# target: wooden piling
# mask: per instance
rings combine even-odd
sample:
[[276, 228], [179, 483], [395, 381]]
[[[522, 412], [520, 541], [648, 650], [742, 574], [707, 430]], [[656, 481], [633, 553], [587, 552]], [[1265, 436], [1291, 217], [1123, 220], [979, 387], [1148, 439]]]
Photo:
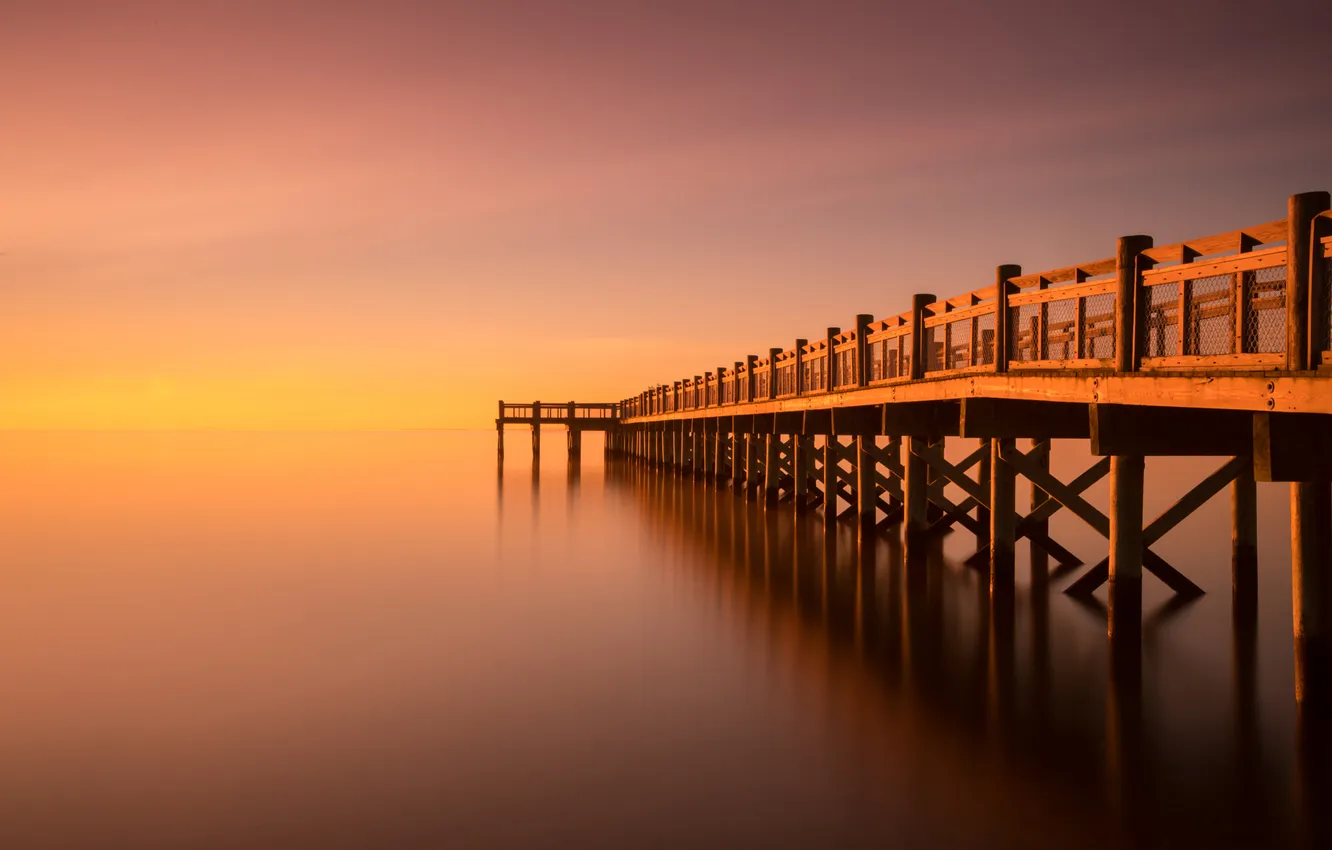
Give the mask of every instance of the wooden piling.
[[756, 498], [759, 484], [759, 435], [747, 433], [744, 440], [745, 450], [744, 478], [745, 482], [745, 500]]
[[1021, 275], [1021, 267], [1013, 264], [1004, 264], [996, 267], [995, 338], [995, 372], [1002, 373], [1008, 371], [1010, 341], [1008, 295], [1012, 287], [1011, 280]]
[[837, 437], [831, 433], [825, 434], [823, 476], [824, 508], [824, 525], [826, 530], [830, 530], [835, 527], [838, 509], [838, 499], [837, 495], [838, 477], [837, 471], [840, 453]]
[[1317, 364], [1319, 358], [1310, 343], [1318, 344], [1317, 334], [1310, 331], [1321, 326], [1321, 316], [1311, 314], [1310, 307], [1319, 305], [1320, 299], [1311, 297], [1310, 275], [1313, 221], [1320, 213], [1329, 209], [1329, 192], [1308, 192], [1290, 196], [1288, 200], [1287, 235], [1286, 316], [1286, 369], [1293, 371], [1304, 371]]
[[[1145, 458], [1138, 456], [1112, 456], [1110, 466], [1109, 571], [1111, 610], [1119, 609], [1119, 622], [1128, 625], [1140, 617], [1143, 551], [1143, 505]], [[1111, 622], [1111, 633], [1115, 624]]]
[[1011, 452], [1015, 450], [1015, 438], [995, 438], [990, 440], [990, 513], [989, 517], [990, 555], [990, 587], [992, 593], [1011, 589], [1014, 583], [1015, 563], [1015, 545], [1016, 475], [1014, 469], [1002, 456], [1005, 451]]
[[1332, 485], [1327, 481], [1291, 483], [1291, 529], [1292, 579], [1297, 699], [1304, 701], [1313, 692], [1325, 697], [1332, 690], [1332, 684], [1326, 680], [1332, 673]]
[[1140, 318], [1143, 308], [1138, 299], [1141, 288], [1141, 273], [1149, 262], [1144, 252], [1153, 246], [1152, 237], [1143, 235], [1119, 237], [1116, 253], [1116, 311], [1115, 316], [1116, 368], [1120, 373], [1137, 371], [1142, 355], [1142, 322]]
[[928, 500], [928, 464], [917, 452], [930, 442], [927, 437], [910, 435], [905, 438], [906, 448], [904, 500], [904, 524], [908, 542], [916, 538], [922, 538], [928, 526], [927, 504]]
[[[977, 481], [982, 491], [990, 493], [992, 484], [993, 455], [994, 451], [992, 438], [980, 438], [978, 447], [983, 453], [977, 465], [978, 472]], [[991, 511], [986, 505], [978, 505], [976, 509], [977, 530], [977, 551], [989, 545], [990, 537]]]
[[[1050, 469], [1052, 442], [1048, 439], [1038, 439], [1031, 439], [1027, 456], [1042, 471], [1048, 473]], [[1039, 546], [1033, 545], [1029, 547], [1030, 566], [1033, 585], [1044, 581], [1048, 576], [1049, 554]], [[1033, 482], [1030, 487], [1029, 510], [1034, 512], [1047, 499], [1048, 494]], [[1032, 533], [1042, 539], [1048, 538], [1049, 528], [1049, 519], [1041, 519], [1032, 523]]]
[[812, 471], [811, 457], [813, 450], [813, 439], [801, 433], [795, 433], [792, 438], [792, 446], [793, 490], [796, 513], [803, 513], [809, 508], [809, 481]]
[[1257, 539], [1258, 533], [1257, 490], [1251, 461], [1231, 484], [1232, 542], [1232, 589], [1235, 614], [1256, 614], [1257, 588]]
[[874, 527], [877, 517], [877, 504], [878, 490], [876, 476], [877, 462], [868, 450], [874, 446], [875, 437], [862, 435], [855, 438], [855, 454], [854, 458], [856, 483], [857, 511], [858, 524], [862, 529]]
[[725, 430], [725, 426], [718, 419], [715, 437], [714, 462], [714, 479], [719, 488], [729, 476], [727, 465], [727, 458], [729, 438], [729, 432]]
[[780, 446], [780, 435], [773, 433], [763, 435], [765, 452], [763, 481], [764, 499], [765, 505], [774, 506], [778, 503], [780, 477], [778, 459], [778, 450]]
[[531, 423], [532, 435], [532, 453], [534, 460], [534, 468], [536, 459], [540, 457], [540, 430], [541, 402], [535, 401], [532, 406], [532, 419]]

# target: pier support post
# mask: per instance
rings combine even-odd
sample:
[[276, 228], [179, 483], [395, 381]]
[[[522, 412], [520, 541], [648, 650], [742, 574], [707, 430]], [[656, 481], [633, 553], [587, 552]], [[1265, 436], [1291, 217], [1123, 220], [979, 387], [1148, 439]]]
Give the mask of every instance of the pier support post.
[[804, 513], [808, 508], [809, 496], [808, 492], [809, 478], [811, 474], [811, 454], [813, 449], [812, 438], [806, 436], [802, 433], [797, 433], [792, 436], [792, 470], [795, 509], [797, 513]]
[[780, 438], [778, 434], [769, 433], [764, 436], [765, 443], [764, 472], [763, 479], [764, 501], [767, 506], [774, 506], [778, 503], [780, 474], [779, 475], [778, 453]]
[[581, 444], [582, 432], [580, 428], [568, 427], [567, 440], [568, 457], [571, 462], [577, 462], [581, 460]]
[[745, 436], [745, 450], [744, 483], [745, 499], [749, 500], [757, 497], [758, 480], [759, 452], [759, 435], [748, 432]]
[[1297, 700], [1325, 707], [1332, 696], [1332, 617], [1332, 483], [1325, 481], [1291, 483], [1291, 520], [1292, 580]]
[[835, 527], [838, 510], [838, 499], [837, 492], [838, 486], [839, 444], [837, 438], [833, 433], [825, 435], [823, 475], [824, 505], [824, 529], [830, 531]]
[[927, 513], [928, 494], [928, 464], [917, 452], [923, 446], [929, 443], [928, 438], [921, 436], [907, 436], [905, 441], [907, 446], [905, 467], [904, 508], [904, 522], [908, 544], [914, 539], [920, 539], [924, 537], [929, 521]]
[[[1032, 438], [1030, 442], [1030, 449], [1027, 456], [1044, 472], [1050, 472], [1051, 450], [1051, 440]], [[1043, 581], [1048, 577], [1049, 555], [1044, 549], [1032, 544], [1029, 548], [1030, 556], [1030, 567], [1034, 584]], [[1034, 512], [1048, 498], [1048, 494], [1033, 482], [1030, 488], [1029, 509]], [[1042, 519], [1035, 522], [1032, 527], [1033, 533], [1039, 535], [1040, 539], [1048, 539], [1049, 525], [1048, 519]]]
[[531, 423], [532, 435], [532, 453], [535, 467], [540, 455], [540, 431], [541, 403], [538, 401], [534, 401], [532, 407], [532, 419]]
[[855, 467], [858, 524], [861, 530], [873, 529], [877, 516], [877, 501], [878, 491], [876, 477], [877, 462], [868, 450], [874, 446], [875, 436], [856, 436]]
[[1014, 583], [1015, 545], [1016, 474], [1013, 468], [1002, 456], [1005, 451], [1012, 452], [1015, 448], [1015, 440], [1011, 438], [995, 438], [990, 440], [990, 496], [991, 508], [989, 517], [990, 557], [990, 588], [992, 594], [1012, 589]]
[[1141, 610], [1143, 544], [1143, 503], [1145, 460], [1141, 455], [1111, 456], [1110, 473], [1109, 559], [1110, 611], [1109, 633], [1112, 637], [1117, 630], [1140, 627]]
[[1237, 618], [1247, 621], [1256, 614], [1257, 592], [1257, 540], [1258, 530], [1257, 507], [1257, 492], [1251, 460], [1231, 484], [1232, 532], [1232, 577], [1233, 611]]
[[1294, 372], [1317, 367], [1319, 358], [1310, 349], [1315, 348], [1321, 351], [1320, 341], [1309, 331], [1321, 325], [1321, 317], [1311, 316], [1310, 305], [1318, 306], [1322, 299], [1311, 296], [1310, 278], [1312, 223], [1319, 214], [1329, 209], [1331, 199], [1328, 192], [1308, 192], [1291, 196], [1288, 200], [1287, 235], [1286, 320], [1287, 341], [1286, 346], [1286, 368]]
[[[992, 473], [994, 452], [993, 441], [989, 438], [980, 438], [978, 448], [984, 452], [977, 465], [978, 472], [977, 481], [983, 491], [989, 493], [992, 487]], [[977, 530], [977, 550], [987, 547], [991, 539], [991, 510], [983, 505], [978, 505], [976, 509]]]
[[715, 462], [714, 475], [717, 485], [721, 487], [729, 476], [727, 465], [727, 457], [730, 434], [719, 421], [717, 427], [714, 458]]

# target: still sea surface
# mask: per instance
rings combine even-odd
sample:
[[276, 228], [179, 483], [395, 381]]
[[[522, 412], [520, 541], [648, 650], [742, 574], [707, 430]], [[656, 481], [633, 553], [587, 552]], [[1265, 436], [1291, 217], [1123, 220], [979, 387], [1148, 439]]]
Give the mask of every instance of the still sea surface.
[[[907, 568], [897, 539], [859, 542], [849, 528], [826, 536], [821, 521], [622, 462], [604, 463], [599, 438], [588, 436], [580, 468], [567, 465], [561, 432], [548, 432], [540, 468], [533, 470], [525, 432], [513, 431], [501, 469], [492, 432], [282, 433], [11, 433], [0, 435], [0, 846], [6, 850], [106, 848], [740, 848], [1251, 847], [1312, 846], [1329, 836], [1328, 754], [1313, 743], [1327, 718], [1301, 717], [1294, 696], [1287, 486], [1260, 484], [1260, 584], [1256, 619], [1232, 612], [1228, 497], [1217, 497], [1154, 548], [1208, 592], [1184, 607], [1148, 575], [1141, 653], [1112, 665], [1104, 612], [1059, 592], [1079, 573], [1031, 562], [1022, 543], [1014, 599], [991, 602], [984, 575], [963, 564], [976, 539], [960, 530], [933, 544], [927, 566]], [[1149, 459], [1147, 517], [1156, 515], [1221, 461]], [[1052, 535], [1090, 563], [1105, 555], [1105, 541], [1064, 511], [1052, 521]], [[1083, 443], [1055, 443], [1054, 471], [1066, 480], [1091, 463]], [[1090, 500], [1104, 508], [1104, 482]]]

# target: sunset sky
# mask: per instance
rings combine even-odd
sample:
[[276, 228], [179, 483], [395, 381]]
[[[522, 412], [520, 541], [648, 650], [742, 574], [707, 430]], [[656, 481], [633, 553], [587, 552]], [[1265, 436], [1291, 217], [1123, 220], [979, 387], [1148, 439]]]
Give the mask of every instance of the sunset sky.
[[1320, 0], [1268, 3], [832, 2], [375, 2], [0, 2], [0, 428], [211, 427], [486, 427], [497, 400], [611, 400], [850, 322], [858, 311], [883, 316], [906, 310], [912, 291], [950, 295], [985, 286], [1003, 261], [1039, 270], [1112, 255], [1116, 235], [1143, 232], [1169, 242], [1284, 217], [1287, 194], [1332, 187], [1332, 3]]

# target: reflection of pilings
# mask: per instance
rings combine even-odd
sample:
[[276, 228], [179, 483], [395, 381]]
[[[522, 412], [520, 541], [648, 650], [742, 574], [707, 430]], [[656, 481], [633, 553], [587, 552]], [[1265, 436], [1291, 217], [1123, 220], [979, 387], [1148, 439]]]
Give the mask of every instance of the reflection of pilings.
[[[1232, 771], [1236, 784], [1232, 797], [1236, 813], [1247, 812], [1261, 813], [1267, 808], [1267, 790], [1261, 776], [1261, 753], [1258, 744], [1260, 731], [1257, 692], [1257, 607], [1241, 603], [1240, 594], [1235, 595], [1232, 622], [1232, 656], [1234, 699], [1234, 764]], [[1259, 833], [1247, 837], [1257, 845], [1266, 837]]]
[[1108, 614], [1109, 676], [1106, 693], [1106, 749], [1105, 758], [1108, 802], [1118, 819], [1126, 841], [1136, 846], [1135, 815], [1139, 802], [1147, 798], [1147, 790], [1141, 786], [1146, 779], [1143, 753], [1141, 582], [1125, 581], [1111, 594]]

